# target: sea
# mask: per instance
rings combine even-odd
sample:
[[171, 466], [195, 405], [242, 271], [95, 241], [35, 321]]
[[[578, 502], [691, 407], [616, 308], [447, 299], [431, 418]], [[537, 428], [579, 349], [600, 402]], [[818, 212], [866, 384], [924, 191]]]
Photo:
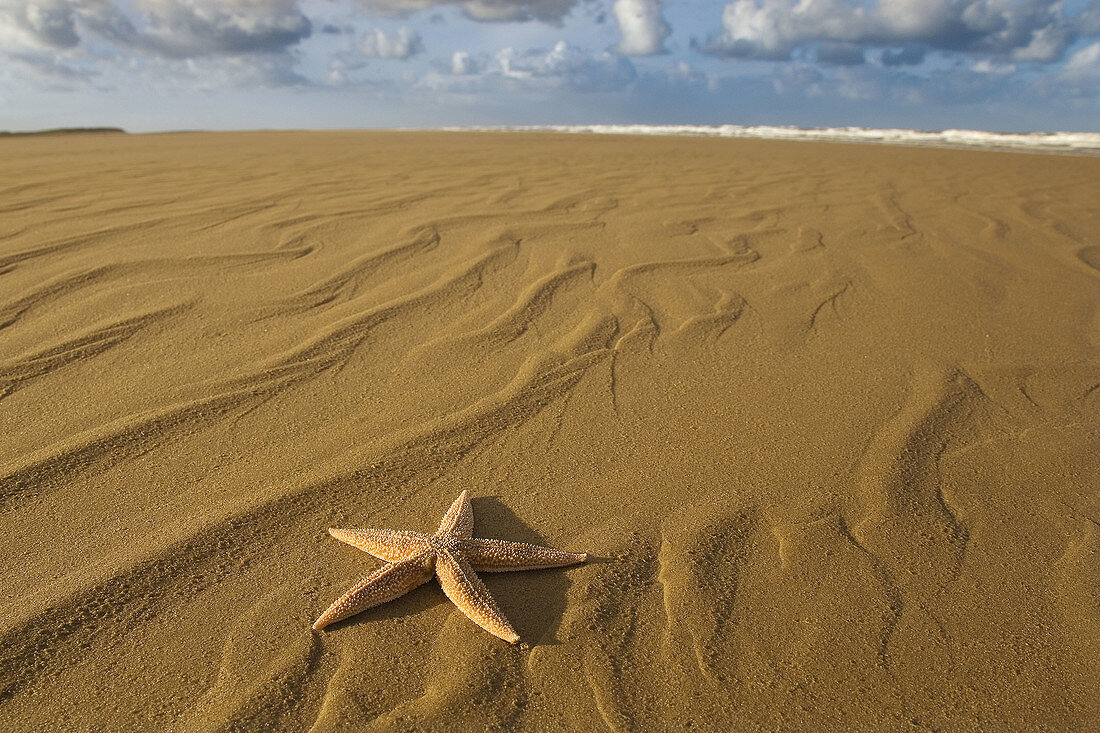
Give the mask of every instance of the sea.
[[1100, 153], [1100, 133], [1072, 132], [1007, 133], [961, 129], [933, 131], [906, 129], [883, 129], [859, 127], [835, 127], [809, 128], [786, 126], [746, 126], [729, 124], [714, 126], [692, 125], [597, 125], [547, 125], [525, 126], [457, 127], [442, 128], [448, 130], [546, 132], [624, 135], [689, 136], [783, 140], [805, 140], [882, 143], [993, 149], [1007, 149], [1051, 152], [1055, 151]]

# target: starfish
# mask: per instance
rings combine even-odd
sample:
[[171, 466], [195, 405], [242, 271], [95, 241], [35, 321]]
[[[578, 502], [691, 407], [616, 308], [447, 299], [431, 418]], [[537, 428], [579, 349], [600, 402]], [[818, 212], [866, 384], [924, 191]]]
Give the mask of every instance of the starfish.
[[468, 497], [468, 491], [464, 490], [447, 511], [434, 535], [430, 536], [416, 532], [375, 529], [329, 529], [329, 533], [336, 538], [388, 563], [354, 586], [338, 599], [317, 619], [312, 628], [319, 631], [329, 625], [401, 596], [436, 576], [444, 593], [469, 618], [488, 632], [510, 643], [519, 642], [519, 637], [474, 571], [496, 572], [561, 567], [585, 562], [587, 554], [571, 553], [524, 543], [472, 537], [473, 513]]

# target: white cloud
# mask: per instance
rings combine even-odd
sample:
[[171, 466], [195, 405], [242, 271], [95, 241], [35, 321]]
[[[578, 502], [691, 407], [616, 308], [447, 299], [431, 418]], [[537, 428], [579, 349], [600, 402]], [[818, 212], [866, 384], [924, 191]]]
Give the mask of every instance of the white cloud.
[[233, 87], [270, 88], [305, 85], [310, 83], [293, 69], [293, 60], [284, 55], [269, 55], [256, 57], [201, 58], [187, 59], [183, 64], [188, 73], [193, 77], [195, 88], [212, 90]]
[[477, 70], [477, 65], [475, 61], [467, 51], [455, 51], [452, 56], [450, 69], [452, 74], [458, 76], [474, 74]]
[[22, 68], [17, 72], [17, 76], [24, 77], [23, 82], [28, 81], [25, 77], [26, 71], [31, 71], [40, 81], [43, 88], [54, 90], [67, 90], [81, 87], [96, 79], [98, 72], [71, 63], [61, 54], [44, 51], [16, 51], [7, 53], [7, 59]]
[[[73, 1], [81, 24], [117, 45], [164, 57], [184, 59], [208, 56], [234, 56], [283, 52], [312, 34], [312, 24], [302, 12], [296, 0], [133, 0], [126, 6], [102, 0]], [[123, 7], [131, 7], [138, 12], [136, 18], [124, 11]]]
[[1079, 96], [1086, 96], [1100, 94], [1100, 41], [1083, 48], [1072, 55], [1055, 77], [1056, 81]]
[[329, 72], [325, 79], [325, 84], [329, 86], [344, 86], [352, 84], [353, 82], [350, 72], [358, 71], [366, 66], [366, 62], [359, 59], [350, 59], [345, 55], [340, 55], [330, 59], [329, 65]]
[[[0, 0], [0, 57], [34, 70], [38, 75], [68, 82], [89, 82], [114, 65], [116, 71], [157, 74], [191, 80], [196, 84], [236, 83], [269, 86], [306, 83], [293, 69], [296, 59], [290, 49], [312, 33], [312, 25], [295, 0], [65, 0]], [[191, 67], [183, 62], [217, 57], [221, 63]], [[208, 76], [200, 81], [198, 71]], [[171, 62], [158, 65], [157, 59]]]
[[434, 7], [450, 5], [459, 7], [468, 18], [478, 21], [497, 22], [535, 19], [555, 24], [560, 23], [576, 4], [576, 0], [357, 0], [357, 4], [368, 13], [391, 15], [402, 15]]
[[981, 59], [972, 64], [971, 70], [977, 73], [984, 74], [991, 74], [1003, 76], [1012, 74], [1016, 72], [1017, 68], [1016, 64], [1010, 64], [994, 62], [988, 59]]
[[723, 8], [721, 33], [696, 46], [705, 52], [731, 58], [785, 60], [801, 49], [812, 50], [822, 61], [848, 63], [858, 61], [856, 48], [884, 48], [889, 52], [881, 57], [884, 65], [903, 65], [924, 59], [920, 47], [1023, 62], [1052, 62], [1062, 58], [1073, 40], [1091, 28], [1091, 13], [1100, 16], [1100, 3], [1077, 16], [1067, 15], [1062, 0], [874, 0], [865, 3], [854, 0], [734, 0]]
[[76, 46], [80, 42], [76, 30], [74, 9], [72, 4], [66, 0], [44, 0], [37, 2], [7, 2], [0, 4], [0, 23], [10, 32], [5, 34], [29, 47], [62, 49]]
[[638, 77], [637, 71], [629, 60], [621, 56], [606, 52], [591, 54], [560, 40], [552, 49], [534, 49], [522, 52], [510, 47], [502, 49], [493, 56], [476, 59], [457, 53], [452, 58], [450, 68], [441, 67], [439, 72], [428, 74], [417, 82], [417, 86], [438, 91], [461, 93], [503, 93], [511, 91], [526, 91], [545, 92], [558, 89], [580, 92], [613, 92], [626, 90]]
[[388, 35], [380, 29], [375, 29], [358, 42], [358, 49], [363, 56], [370, 58], [405, 60], [416, 54], [425, 51], [420, 35], [407, 27], [402, 27], [392, 35]]
[[1029, 40], [1026, 45], [1012, 48], [1009, 55], [1013, 60], [1024, 62], [1030, 61], [1047, 62], [1055, 61], [1061, 59], [1072, 40], [1072, 33], [1066, 25], [1050, 25], [1032, 31]]
[[19, 1], [0, 4], [0, 52], [12, 51], [14, 45], [8, 41], [13, 25], [37, 46], [85, 51], [77, 48], [90, 35], [95, 35], [120, 49], [137, 55], [182, 59], [206, 56], [281, 53], [311, 33], [311, 25], [293, 0], [230, 0], [223, 2], [208, 0], [135, 0], [125, 6], [105, 0], [47, 0], [43, 3]]
[[13, 37], [21, 35], [24, 44], [59, 49], [75, 48], [89, 31], [120, 47], [168, 58], [191, 58], [203, 56], [282, 52], [312, 34], [312, 25], [300, 9], [296, 0], [132, 0], [126, 3], [114, 0], [0, 0], [0, 51], [10, 49]]
[[776, 92], [780, 94], [793, 91], [808, 96], [821, 96], [825, 77], [819, 69], [801, 63], [797, 63], [783, 67], [773, 80], [773, 86]]
[[824, 68], [801, 61], [784, 64], [773, 72], [774, 90], [780, 95], [867, 103], [888, 101], [926, 109], [941, 106], [951, 107], [1004, 105], [1006, 109], [1029, 108], [1054, 94], [1065, 94], [1053, 84], [1045, 90], [1035, 88], [1031, 83], [1022, 82], [1010, 63], [992, 63], [982, 60], [969, 67], [959, 65], [923, 73], [915, 73], [908, 69], [867, 64]]
[[621, 90], [631, 83], [637, 76], [636, 68], [626, 59], [606, 52], [595, 55], [590, 55], [564, 41], [559, 41], [551, 50], [544, 52], [534, 50], [520, 55], [512, 48], [507, 48], [498, 53], [496, 58], [501, 75], [511, 79], [545, 81], [555, 85], [562, 85], [578, 91], [608, 91]]
[[[14, 88], [64, 89], [195, 88], [237, 86], [352, 86], [385, 90], [397, 110], [407, 95], [434, 89], [494, 100], [509, 115], [516, 106], [510, 92], [521, 92], [526, 100], [568, 99], [601, 115], [632, 108], [659, 118], [716, 109], [725, 90], [752, 87], [758, 94], [818, 96], [819, 102], [881, 99], [975, 107], [986, 99], [1024, 109], [1023, 95], [1081, 109], [1094, 109], [1100, 94], [1100, 48], [1089, 39], [1100, 34], [1100, 0], [775, 0], [725, 0], [720, 31], [697, 47], [711, 54], [734, 58], [792, 60], [778, 69], [745, 66], [700, 74], [685, 63], [691, 58], [677, 52], [663, 71], [650, 62], [640, 76], [630, 57], [663, 53], [671, 35], [662, 0], [399, 0], [353, 0], [330, 12], [331, 0], [0, 0], [0, 79]], [[421, 64], [375, 63], [374, 59], [408, 59], [425, 51], [419, 31], [427, 28], [432, 13], [445, 6], [449, 27], [431, 31], [452, 39], [466, 30], [459, 50]], [[555, 32], [535, 26], [487, 28], [452, 19], [460, 12], [477, 21], [561, 21], [576, 11], [561, 33], [575, 33], [589, 47], [582, 49], [562, 40], [550, 49], [522, 50]], [[356, 40], [371, 24], [363, 15], [416, 13], [402, 29], [373, 30]], [[590, 50], [611, 29], [580, 26], [605, 20], [617, 20], [619, 44], [608, 52]], [[606, 104], [597, 96], [578, 103], [579, 93], [624, 93]], [[666, 95], [692, 101], [679, 109]], [[491, 53], [505, 43], [516, 43], [517, 49]]]
[[643, 56], [664, 53], [664, 42], [670, 33], [670, 28], [663, 16], [660, 2], [656, 0], [616, 0], [612, 9], [618, 23], [622, 37], [616, 49], [620, 54], [631, 56]]
[[717, 55], [732, 57], [783, 60], [789, 58], [793, 49], [800, 44], [813, 40], [850, 41], [857, 40], [865, 24], [862, 8], [849, 7], [834, 1], [797, 3], [793, 0], [736, 0], [724, 7], [722, 15], [723, 33], [709, 44], [706, 50]]
[[1100, 0], [1091, 0], [1087, 9], [1080, 15], [1076, 24], [1082, 33], [1087, 36], [1100, 36]]

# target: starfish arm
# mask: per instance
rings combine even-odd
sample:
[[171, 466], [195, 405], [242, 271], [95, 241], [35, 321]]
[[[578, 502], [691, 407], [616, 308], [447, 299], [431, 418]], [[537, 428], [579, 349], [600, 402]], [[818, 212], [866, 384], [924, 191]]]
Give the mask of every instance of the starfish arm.
[[330, 625], [367, 609], [397, 598], [428, 581], [433, 576], [425, 561], [425, 554], [412, 559], [384, 566], [362, 580], [333, 603], [317, 620], [313, 625], [313, 629], [319, 631]]
[[376, 558], [389, 562], [401, 562], [428, 551], [431, 547], [429, 538], [416, 532], [378, 529], [346, 529], [330, 528], [329, 532], [332, 537], [366, 552]]
[[464, 559], [445, 550], [438, 552], [436, 563], [436, 572], [441, 588], [451, 601], [469, 618], [488, 632], [510, 643], [520, 641], [518, 636], [470, 565]]
[[473, 538], [462, 541], [457, 550], [475, 571], [498, 572], [560, 567], [583, 563], [588, 556], [583, 553], [571, 553], [525, 543], [493, 539]]
[[463, 490], [444, 516], [436, 533], [436, 537], [448, 534], [462, 538], [468, 538], [472, 536], [473, 524], [473, 512], [468, 497], [468, 491]]

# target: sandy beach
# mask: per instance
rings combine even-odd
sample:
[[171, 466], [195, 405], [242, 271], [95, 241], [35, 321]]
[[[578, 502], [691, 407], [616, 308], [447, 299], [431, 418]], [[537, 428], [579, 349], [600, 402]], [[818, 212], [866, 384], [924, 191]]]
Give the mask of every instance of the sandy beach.
[[[1100, 157], [806, 142], [517, 133], [275, 132], [69, 135], [0, 139], [0, 586], [0, 730], [378, 730], [1086, 730], [1100, 713]], [[310, 625], [342, 592], [381, 563], [329, 536], [328, 527], [376, 527], [431, 532], [462, 489], [470, 490], [477, 536], [524, 541], [590, 556], [577, 567], [481, 576], [524, 643], [511, 645], [477, 628], [433, 582], [318, 633]]]

